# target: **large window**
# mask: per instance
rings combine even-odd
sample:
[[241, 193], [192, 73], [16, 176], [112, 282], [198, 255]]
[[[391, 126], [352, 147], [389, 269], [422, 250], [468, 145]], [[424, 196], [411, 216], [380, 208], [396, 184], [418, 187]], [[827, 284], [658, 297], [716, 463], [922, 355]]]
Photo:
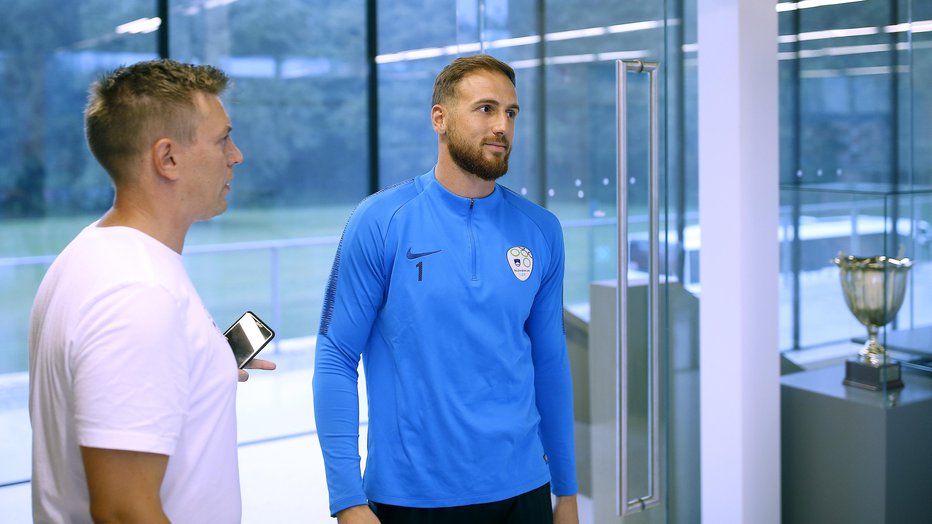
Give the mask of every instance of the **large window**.
[[[379, 87], [379, 179], [382, 187], [422, 174], [433, 167], [437, 156], [437, 138], [430, 125], [430, 113], [433, 82], [436, 75], [454, 56], [484, 52], [511, 63], [516, 68], [516, 84], [521, 111], [517, 123], [515, 145], [509, 164], [509, 172], [501, 183], [534, 199], [539, 196], [540, 160], [540, 75], [537, 5], [536, 0], [492, 1], [475, 1], [415, 2], [391, 1], [378, 2], [379, 35], [377, 56]], [[436, 10], [436, 18], [423, 15]]]
[[30, 431], [26, 408], [27, 333], [30, 307], [39, 283], [52, 257], [83, 227], [108, 208], [112, 200], [112, 191], [105, 175], [84, 145], [82, 111], [89, 83], [102, 72], [120, 64], [157, 57], [155, 34], [128, 22], [155, 17], [155, 5], [150, 1], [105, 2], [101, 0], [82, 2], [60, 2], [48, 0], [12, 0], [4, 3], [4, 14], [0, 19], [0, 134], [0, 320], [0, 457], [0, 486], [20, 484], [30, 476]]
[[781, 157], [781, 349], [805, 348], [842, 341], [867, 333], [846, 308], [836, 267], [830, 262], [839, 252], [859, 256], [908, 256], [916, 261], [909, 278], [911, 283], [901, 314], [889, 327], [906, 328], [932, 323], [932, 303], [922, 289], [929, 281], [930, 184], [932, 180], [932, 131], [925, 116], [932, 111], [932, 91], [928, 80], [932, 70], [932, 4], [910, 0], [850, 0], [806, 9], [804, 3], [778, 3], [780, 27]]
[[155, 34], [126, 30], [126, 22], [155, 16], [152, 1], [121, 2], [117, 5], [102, 1], [68, 2], [13, 0], [5, 3], [5, 14], [0, 20], [0, 112], [4, 115], [0, 122], [0, 308], [4, 313], [0, 318], [0, 374], [26, 370], [26, 339], [29, 309], [36, 289], [46, 269], [46, 260], [30, 258], [57, 253], [83, 226], [110, 206], [113, 194], [106, 177], [84, 145], [82, 111], [89, 83], [100, 73], [124, 63], [157, 57]]
[[12, 0], [0, 24], [0, 127], [0, 300], [4, 312], [0, 325], [4, 343], [0, 350], [0, 373], [25, 371], [29, 305], [49, 261], [82, 228], [108, 208], [113, 198], [109, 181], [84, 144], [82, 113], [89, 84], [99, 75], [120, 65], [158, 57], [158, 33], [170, 27], [169, 55], [179, 60], [218, 64], [234, 79], [225, 100], [245, 162], [237, 170], [227, 214], [193, 228], [185, 248], [192, 277], [218, 322], [233, 321], [243, 308], [254, 308], [275, 324], [282, 339], [315, 334], [321, 294], [339, 233], [354, 204], [368, 193], [369, 165], [365, 2], [328, 3], [238, 1], [234, 2], [188, 1], [169, 2], [169, 24], [157, 18], [155, 2], [55, 2]]
[[[563, 222], [567, 249], [566, 304], [587, 304], [589, 282], [615, 277], [615, 185], [627, 184], [631, 197], [630, 231], [646, 238], [647, 85], [643, 77], [631, 77], [628, 180], [615, 180], [615, 59], [655, 59], [661, 61], [662, 157], [666, 273], [692, 286], [698, 284], [695, 1], [631, 2], [532, 0], [157, 0], [6, 0], [0, 23], [0, 303], [0, 398], [23, 410], [28, 316], [34, 293], [50, 261], [76, 233], [106, 210], [113, 198], [109, 180], [85, 148], [81, 115], [90, 81], [118, 65], [163, 56], [221, 66], [235, 81], [225, 100], [245, 162], [237, 168], [227, 213], [193, 227], [184, 257], [197, 287], [218, 324], [233, 321], [245, 308], [254, 310], [276, 328], [278, 355], [295, 354], [307, 368], [328, 273], [343, 225], [357, 202], [371, 192], [428, 171], [436, 161], [437, 141], [429, 122], [432, 82], [438, 71], [456, 55], [487, 52], [514, 65], [521, 108], [510, 170], [501, 183], [554, 211]], [[921, 0], [837, 0], [830, 2], [775, 2], [779, 12], [781, 240], [780, 349], [807, 348], [848, 340], [864, 331], [845, 306], [833, 257], [839, 254], [908, 256], [915, 259], [906, 300], [893, 329], [932, 325], [932, 299], [922, 292], [932, 273], [932, 110], [932, 2]], [[29, 477], [27, 441], [0, 468], [0, 484]], [[251, 439], [307, 429], [304, 412], [286, 425], [256, 424]], [[633, 241], [632, 265], [643, 258]]]
[[[0, 486], [24, 484], [29, 478], [29, 422], [25, 412], [29, 312], [36, 289], [53, 257], [84, 227], [100, 216], [113, 202], [110, 180], [88, 151], [83, 136], [83, 111], [90, 82], [118, 66], [165, 55], [183, 61], [214, 64], [225, 70], [234, 82], [223, 99], [246, 162], [237, 168], [226, 214], [193, 227], [186, 241], [184, 259], [197, 289], [218, 325], [231, 324], [245, 309], [253, 310], [276, 329], [275, 347], [266, 350], [285, 370], [312, 366], [313, 337], [317, 332], [323, 292], [344, 223], [357, 202], [369, 193], [370, 165], [366, 1], [330, 2], [231, 0], [126, 1], [83, 0], [79, 1], [9, 0], [0, 21], [0, 196], [0, 407], [3, 464], [0, 468]], [[309, 431], [313, 423], [310, 410], [302, 405], [302, 416], [281, 416], [293, 406], [277, 400], [241, 424], [240, 440], [253, 441]]]
[[229, 211], [213, 220], [196, 225], [190, 235], [187, 261], [194, 282], [215, 319], [232, 322], [245, 309], [252, 308], [276, 328], [279, 342], [304, 340], [297, 345], [310, 350], [310, 339], [317, 331], [323, 292], [342, 228], [355, 204], [369, 193], [369, 162], [366, 36], [366, 6], [363, 0], [340, 2], [311, 2], [240, 0], [233, 2], [207, 2], [199, 1], [171, 2], [169, 54], [182, 61], [216, 64], [233, 77], [234, 84], [226, 104], [234, 126], [234, 135], [246, 161], [236, 169]]

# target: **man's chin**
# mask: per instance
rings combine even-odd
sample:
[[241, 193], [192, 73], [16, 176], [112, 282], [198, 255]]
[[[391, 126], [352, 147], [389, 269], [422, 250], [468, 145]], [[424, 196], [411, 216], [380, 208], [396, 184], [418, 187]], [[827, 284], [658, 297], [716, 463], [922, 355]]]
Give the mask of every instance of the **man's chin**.
[[500, 178], [506, 174], [508, 170], [507, 156], [496, 155], [491, 159], [486, 159], [483, 166], [482, 173], [476, 175], [483, 180], [494, 181]]
[[483, 180], [492, 182], [496, 181], [507, 173], [507, 169], [504, 171], [499, 172], [497, 171], [493, 172], [489, 171], [485, 171], [480, 173], [474, 173], [474, 175]]
[[206, 213], [199, 218], [198, 221], [206, 221], [216, 217], [223, 214], [228, 208], [228, 203], [225, 199], [221, 205], [214, 209], [210, 212]]

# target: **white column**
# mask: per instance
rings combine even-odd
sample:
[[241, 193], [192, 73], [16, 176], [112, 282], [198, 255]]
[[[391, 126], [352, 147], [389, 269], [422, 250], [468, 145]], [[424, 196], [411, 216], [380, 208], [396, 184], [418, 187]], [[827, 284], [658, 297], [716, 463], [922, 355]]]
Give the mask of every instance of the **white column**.
[[774, 0], [698, 0], [698, 93], [699, 195], [701, 238], [700, 372], [702, 521], [711, 524], [779, 524], [780, 520], [780, 440], [778, 322], [778, 106], [777, 19]]

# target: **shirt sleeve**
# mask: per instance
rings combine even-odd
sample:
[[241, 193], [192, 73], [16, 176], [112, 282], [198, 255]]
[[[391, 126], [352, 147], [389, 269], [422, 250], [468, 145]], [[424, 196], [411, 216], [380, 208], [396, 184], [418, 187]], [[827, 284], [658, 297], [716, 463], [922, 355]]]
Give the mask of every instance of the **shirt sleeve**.
[[168, 290], [155, 285], [135, 284], [114, 290], [96, 300], [84, 313], [75, 332], [79, 334], [71, 341], [70, 366], [73, 379], [77, 438], [80, 446], [146, 452], [171, 455], [174, 451], [188, 407], [189, 390], [187, 349], [184, 344], [182, 306]]
[[550, 263], [532, 307], [526, 326], [531, 343], [535, 377], [536, 404], [540, 415], [540, 435], [545, 452], [548, 456], [551, 475], [551, 489], [556, 496], [575, 495], [578, 489], [576, 475], [574, 437], [572, 382], [563, 319], [564, 244], [559, 224], [554, 216], [551, 243], [552, 250]]
[[358, 365], [383, 298], [384, 281], [381, 257], [383, 242], [376, 223], [364, 219], [365, 214], [358, 209], [349, 220], [336, 254], [324, 300], [320, 329], [317, 341], [313, 387], [316, 426], [323, 455], [330, 500], [331, 515], [351, 506], [368, 504], [362, 485], [359, 449], [359, 422]]

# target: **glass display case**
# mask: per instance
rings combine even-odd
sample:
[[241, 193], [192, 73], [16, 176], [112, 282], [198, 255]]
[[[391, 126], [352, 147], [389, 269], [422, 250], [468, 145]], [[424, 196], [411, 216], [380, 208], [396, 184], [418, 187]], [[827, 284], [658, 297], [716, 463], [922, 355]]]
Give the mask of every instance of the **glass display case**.
[[[847, 301], [843, 288], [840, 267], [835, 261], [840, 255], [858, 257], [887, 257], [887, 269], [883, 270], [874, 290], [887, 314], [878, 330], [877, 341], [905, 365], [923, 367], [932, 360], [932, 294], [925, 292], [932, 280], [932, 265], [930, 261], [930, 242], [932, 235], [932, 187], [904, 187], [884, 184], [817, 183], [781, 186], [781, 216], [778, 236], [780, 243], [780, 338], [782, 350], [807, 349], [850, 341], [864, 343], [868, 336], [868, 329], [854, 314], [850, 295]], [[894, 270], [891, 262], [905, 266]], [[898, 294], [896, 280], [903, 280]], [[860, 289], [862, 295], [871, 293], [870, 289]]]

